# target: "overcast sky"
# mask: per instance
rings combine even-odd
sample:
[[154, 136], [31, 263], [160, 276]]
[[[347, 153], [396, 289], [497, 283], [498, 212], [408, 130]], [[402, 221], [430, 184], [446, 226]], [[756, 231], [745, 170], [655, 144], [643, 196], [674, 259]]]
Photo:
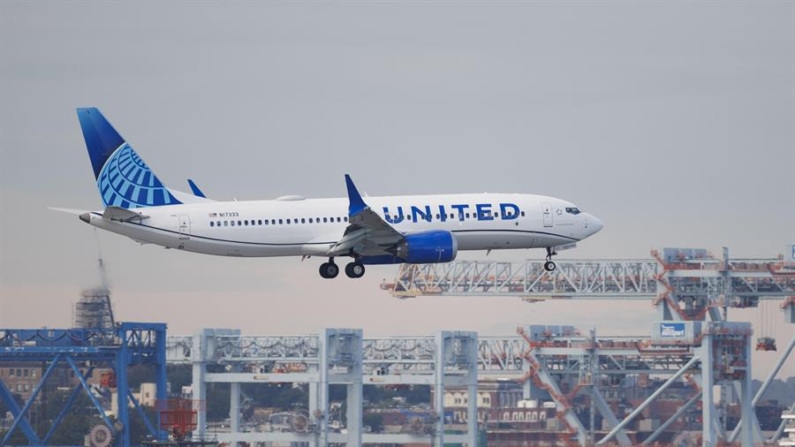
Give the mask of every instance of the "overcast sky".
[[[369, 335], [431, 334], [438, 329], [475, 330], [488, 335], [511, 335], [523, 324], [570, 324], [604, 334], [648, 334], [656, 314], [649, 302], [562, 302], [528, 305], [514, 298], [423, 298], [398, 302], [377, 287], [383, 278], [393, 278], [396, 266], [370, 267], [362, 280], [322, 280], [316, 271], [321, 260], [221, 258], [141, 246], [121, 236], [99, 232], [73, 216], [46, 210], [48, 206], [98, 210], [101, 205], [74, 108], [97, 105], [168, 186], [185, 191], [190, 177], [211, 197], [224, 200], [267, 199], [289, 194], [317, 197], [344, 197], [343, 173], [351, 173], [360, 189], [372, 195], [472, 192], [517, 192], [545, 194], [569, 200], [603, 220], [606, 229], [559, 258], [648, 258], [651, 247], [703, 247], [717, 254], [727, 245], [735, 257], [774, 257], [795, 240], [795, 75], [795, 10], [792, 2], [333, 2], [1, 2], [0, 9], [0, 327], [65, 327], [71, 325], [71, 309], [82, 288], [97, 284], [96, 259], [101, 250], [109, 270], [118, 320], [168, 322], [170, 334], [187, 334], [204, 327], [237, 327], [249, 334], [305, 334], [326, 327], [360, 327]], [[770, 303], [766, 309], [732, 314], [757, 323], [765, 316], [778, 323], [770, 331], [784, 346], [795, 330]], [[493, 252], [489, 259], [506, 260], [543, 257], [540, 251]], [[775, 353], [761, 353], [755, 376], [767, 371]], [[795, 374], [795, 361], [784, 373]]]

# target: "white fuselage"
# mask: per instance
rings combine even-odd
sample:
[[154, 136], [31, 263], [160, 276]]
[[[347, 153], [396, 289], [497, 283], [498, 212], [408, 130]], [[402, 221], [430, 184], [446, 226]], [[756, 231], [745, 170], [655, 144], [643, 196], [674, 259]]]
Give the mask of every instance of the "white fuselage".
[[[104, 219], [101, 212], [90, 213], [89, 223], [102, 229], [124, 235], [142, 243], [149, 243], [199, 253], [226, 256], [261, 257], [282, 256], [323, 256], [342, 236], [349, 225], [347, 221], [349, 200], [345, 198], [212, 202], [138, 208], [130, 210], [149, 217], [124, 221]], [[587, 213], [580, 213], [571, 203], [551, 197], [523, 194], [458, 194], [414, 196], [366, 197], [368, 206], [401, 233], [408, 234], [430, 230], [447, 230], [454, 234], [459, 250], [521, 249], [570, 245], [602, 229], [602, 222]]]

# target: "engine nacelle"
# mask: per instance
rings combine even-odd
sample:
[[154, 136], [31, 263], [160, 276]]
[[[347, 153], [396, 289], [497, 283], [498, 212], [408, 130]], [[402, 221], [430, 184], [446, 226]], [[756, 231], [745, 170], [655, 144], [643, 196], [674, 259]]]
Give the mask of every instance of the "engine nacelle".
[[448, 262], [454, 260], [457, 254], [457, 241], [455, 237], [451, 232], [443, 230], [434, 230], [407, 235], [403, 241], [394, 248], [394, 254], [408, 263], [422, 264]]
[[455, 259], [457, 254], [457, 240], [451, 232], [443, 230], [432, 230], [423, 232], [406, 235], [403, 241], [388, 250], [393, 255], [366, 256], [359, 259], [364, 264], [395, 264], [406, 263], [421, 264], [449, 262]]

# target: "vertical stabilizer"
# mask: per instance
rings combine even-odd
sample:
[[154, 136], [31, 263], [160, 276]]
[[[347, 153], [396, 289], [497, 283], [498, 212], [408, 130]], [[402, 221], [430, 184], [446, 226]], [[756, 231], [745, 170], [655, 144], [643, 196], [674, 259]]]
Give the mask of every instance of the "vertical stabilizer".
[[177, 204], [181, 203], [160, 181], [146, 164], [105, 118], [97, 108], [78, 108], [77, 113], [101, 197], [105, 206], [115, 206], [127, 209], [132, 208]]

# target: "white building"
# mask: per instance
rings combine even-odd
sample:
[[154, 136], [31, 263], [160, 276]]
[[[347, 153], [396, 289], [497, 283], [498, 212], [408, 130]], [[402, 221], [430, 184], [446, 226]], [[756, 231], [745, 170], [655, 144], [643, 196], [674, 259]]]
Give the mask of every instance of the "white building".
[[795, 446], [795, 412], [790, 412], [786, 411], [782, 413], [782, 418], [785, 422], [784, 432], [780, 441], [779, 442], [779, 446]]

